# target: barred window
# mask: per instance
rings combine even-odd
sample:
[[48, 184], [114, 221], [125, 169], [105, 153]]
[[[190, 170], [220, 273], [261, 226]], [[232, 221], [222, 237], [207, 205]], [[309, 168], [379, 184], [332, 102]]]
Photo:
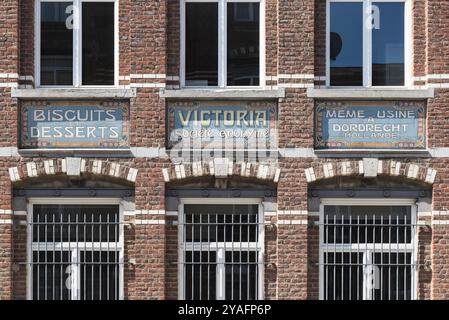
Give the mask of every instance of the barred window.
[[119, 205], [84, 205], [34, 204], [28, 227], [31, 245], [29, 257], [30, 283], [30, 298], [38, 300], [113, 300], [120, 299], [122, 239], [119, 209]]
[[416, 264], [414, 239], [415, 235], [415, 226], [414, 207], [410, 205], [378, 205], [324, 205], [320, 226], [321, 252], [321, 263], [320, 267], [321, 283], [321, 297], [326, 300], [409, 300], [414, 298]]
[[184, 214], [180, 220], [180, 272], [182, 276], [182, 283], [180, 291], [180, 299], [198, 299], [218, 300], [227, 299], [242, 299], [249, 300], [260, 299], [262, 294], [263, 250], [262, 229], [259, 224], [263, 221], [258, 204], [248, 205], [244, 204], [240, 205], [222, 204], [215, 205], [203, 204], [184, 204]]

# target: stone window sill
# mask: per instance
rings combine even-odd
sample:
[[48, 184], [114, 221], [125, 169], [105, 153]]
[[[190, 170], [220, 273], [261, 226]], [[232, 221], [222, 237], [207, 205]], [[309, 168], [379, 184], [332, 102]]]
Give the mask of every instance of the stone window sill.
[[387, 88], [383, 89], [375, 88], [310, 88], [306, 91], [309, 98], [335, 100], [349, 99], [372, 100], [383, 100], [406, 99], [404, 100], [423, 99], [434, 98], [434, 88], [425, 89]]
[[244, 99], [276, 99], [285, 97], [285, 89], [281, 88], [275, 89], [207, 89], [201, 88], [195, 89], [188, 88], [184, 89], [160, 89], [160, 95], [162, 98], [173, 99], [231, 99], [237, 100]]
[[14, 98], [29, 99], [102, 99], [102, 98], [106, 99], [110, 98], [117, 99], [128, 99], [136, 96], [136, 89], [103, 88], [37, 88], [35, 89], [13, 89], [10, 95]]

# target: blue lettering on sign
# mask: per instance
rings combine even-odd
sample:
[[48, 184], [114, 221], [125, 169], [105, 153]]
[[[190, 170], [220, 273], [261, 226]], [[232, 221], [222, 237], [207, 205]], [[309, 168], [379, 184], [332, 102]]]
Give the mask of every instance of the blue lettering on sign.
[[49, 105], [45, 106], [25, 106], [22, 111], [22, 147], [69, 148], [84, 148], [88, 147], [97, 148], [124, 147], [128, 146], [128, 112], [126, 107], [108, 106], [62, 106]]
[[425, 148], [425, 119], [424, 106], [417, 104], [412, 104], [368, 106], [348, 104], [323, 103], [318, 105], [316, 115], [316, 135], [315, 139], [316, 147], [320, 149], [333, 148], [349, 149], [353, 148], [404, 149], [414, 148], [419, 149]]

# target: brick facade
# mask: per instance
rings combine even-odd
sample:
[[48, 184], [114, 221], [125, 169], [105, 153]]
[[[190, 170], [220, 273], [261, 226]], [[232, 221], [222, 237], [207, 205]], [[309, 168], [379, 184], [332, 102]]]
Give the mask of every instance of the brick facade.
[[[419, 216], [417, 259], [419, 263], [417, 294], [418, 299], [449, 299], [449, 148], [449, 81], [448, 0], [412, 0], [413, 34], [413, 65], [414, 89], [434, 88], [434, 98], [424, 99], [427, 110], [427, 148], [433, 151], [427, 154], [376, 153], [355, 155], [342, 153], [328, 157], [314, 152], [314, 112], [316, 100], [307, 95], [309, 87], [322, 88], [326, 75], [325, 60], [326, 0], [265, 1], [265, 61], [266, 89], [285, 88], [285, 96], [280, 98], [233, 98], [228, 101], [251, 101], [255, 103], [273, 103], [277, 106], [278, 120], [279, 161], [275, 164], [267, 162], [230, 162], [226, 179], [243, 183], [274, 187], [277, 193], [275, 214], [265, 217], [265, 264], [264, 291], [266, 299], [319, 299], [319, 229], [316, 208], [312, 208], [310, 190], [317, 185], [330, 185], [348, 178], [354, 186], [373, 181], [365, 175], [364, 158], [374, 159], [378, 167], [374, 179], [405, 188], [416, 186], [431, 191], [430, 214]], [[27, 242], [26, 217], [17, 213], [14, 204], [14, 190], [35, 185], [57, 185], [55, 181], [105, 181], [112, 185], [122, 185], [134, 189], [134, 210], [125, 229], [124, 299], [178, 299], [178, 239], [177, 216], [170, 214], [166, 199], [167, 190], [174, 186], [190, 185], [218, 177], [214, 161], [174, 163], [166, 153], [167, 108], [171, 100], [160, 95], [163, 90], [179, 90], [180, 62], [180, 25], [179, 0], [119, 0], [119, 87], [136, 90], [130, 99], [130, 146], [134, 151], [132, 156], [111, 152], [81, 154], [75, 151], [39, 153], [21, 152], [19, 142], [20, 105], [26, 98], [15, 97], [12, 93], [18, 89], [33, 89], [35, 77], [34, 20], [34, 0], [1, 0], [0, 5], [0, 283], [0, 299], [27, 299]], [[67, 165], [75, 160], [81, 171], [75, 177], [67, 175]], [[197, 101], [194, 97], [175, 100], [189, 103]], [[210, 100], [229, 102], [218, 95]], [[51, 99], [43, 95], [38, 100], [46, 101]], [[94, 99], [110, 101], [113, 97]]]

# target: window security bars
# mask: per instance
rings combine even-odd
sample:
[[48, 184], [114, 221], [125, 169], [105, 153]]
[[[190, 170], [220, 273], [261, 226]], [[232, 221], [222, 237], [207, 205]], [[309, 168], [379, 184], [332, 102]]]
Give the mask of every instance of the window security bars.
[[39, 300], [115, 300], [121, 298], [122, 246], [122, 228], [118, 205], [40, 205], [34, 204], [32, 216], [29, 218], [28, 233], [30, 244], [28, 259], [30, 284], [29, 291], [29, 298]]
[[263, 259], [262, 250], [262, 240], [260, 223], [264, 223], [258, 205], [207, 205], [185, 204], [183, 220], [180, 224], [180, 268], [182, 283], [180, 298], [185, 299], [215, 299], [219, 300], [228, 299], [246, 299], [251, 300], [261, 298], [262, 286]]
[[415, 216], [411, 206], [341, 206], [325, 205], [320, 224], [320, 247], [321, 251], [320, 264], [321, 298], [327, 300], [409, 300], [415, 298], [416, 265], [415, 238], [416, 229]]

